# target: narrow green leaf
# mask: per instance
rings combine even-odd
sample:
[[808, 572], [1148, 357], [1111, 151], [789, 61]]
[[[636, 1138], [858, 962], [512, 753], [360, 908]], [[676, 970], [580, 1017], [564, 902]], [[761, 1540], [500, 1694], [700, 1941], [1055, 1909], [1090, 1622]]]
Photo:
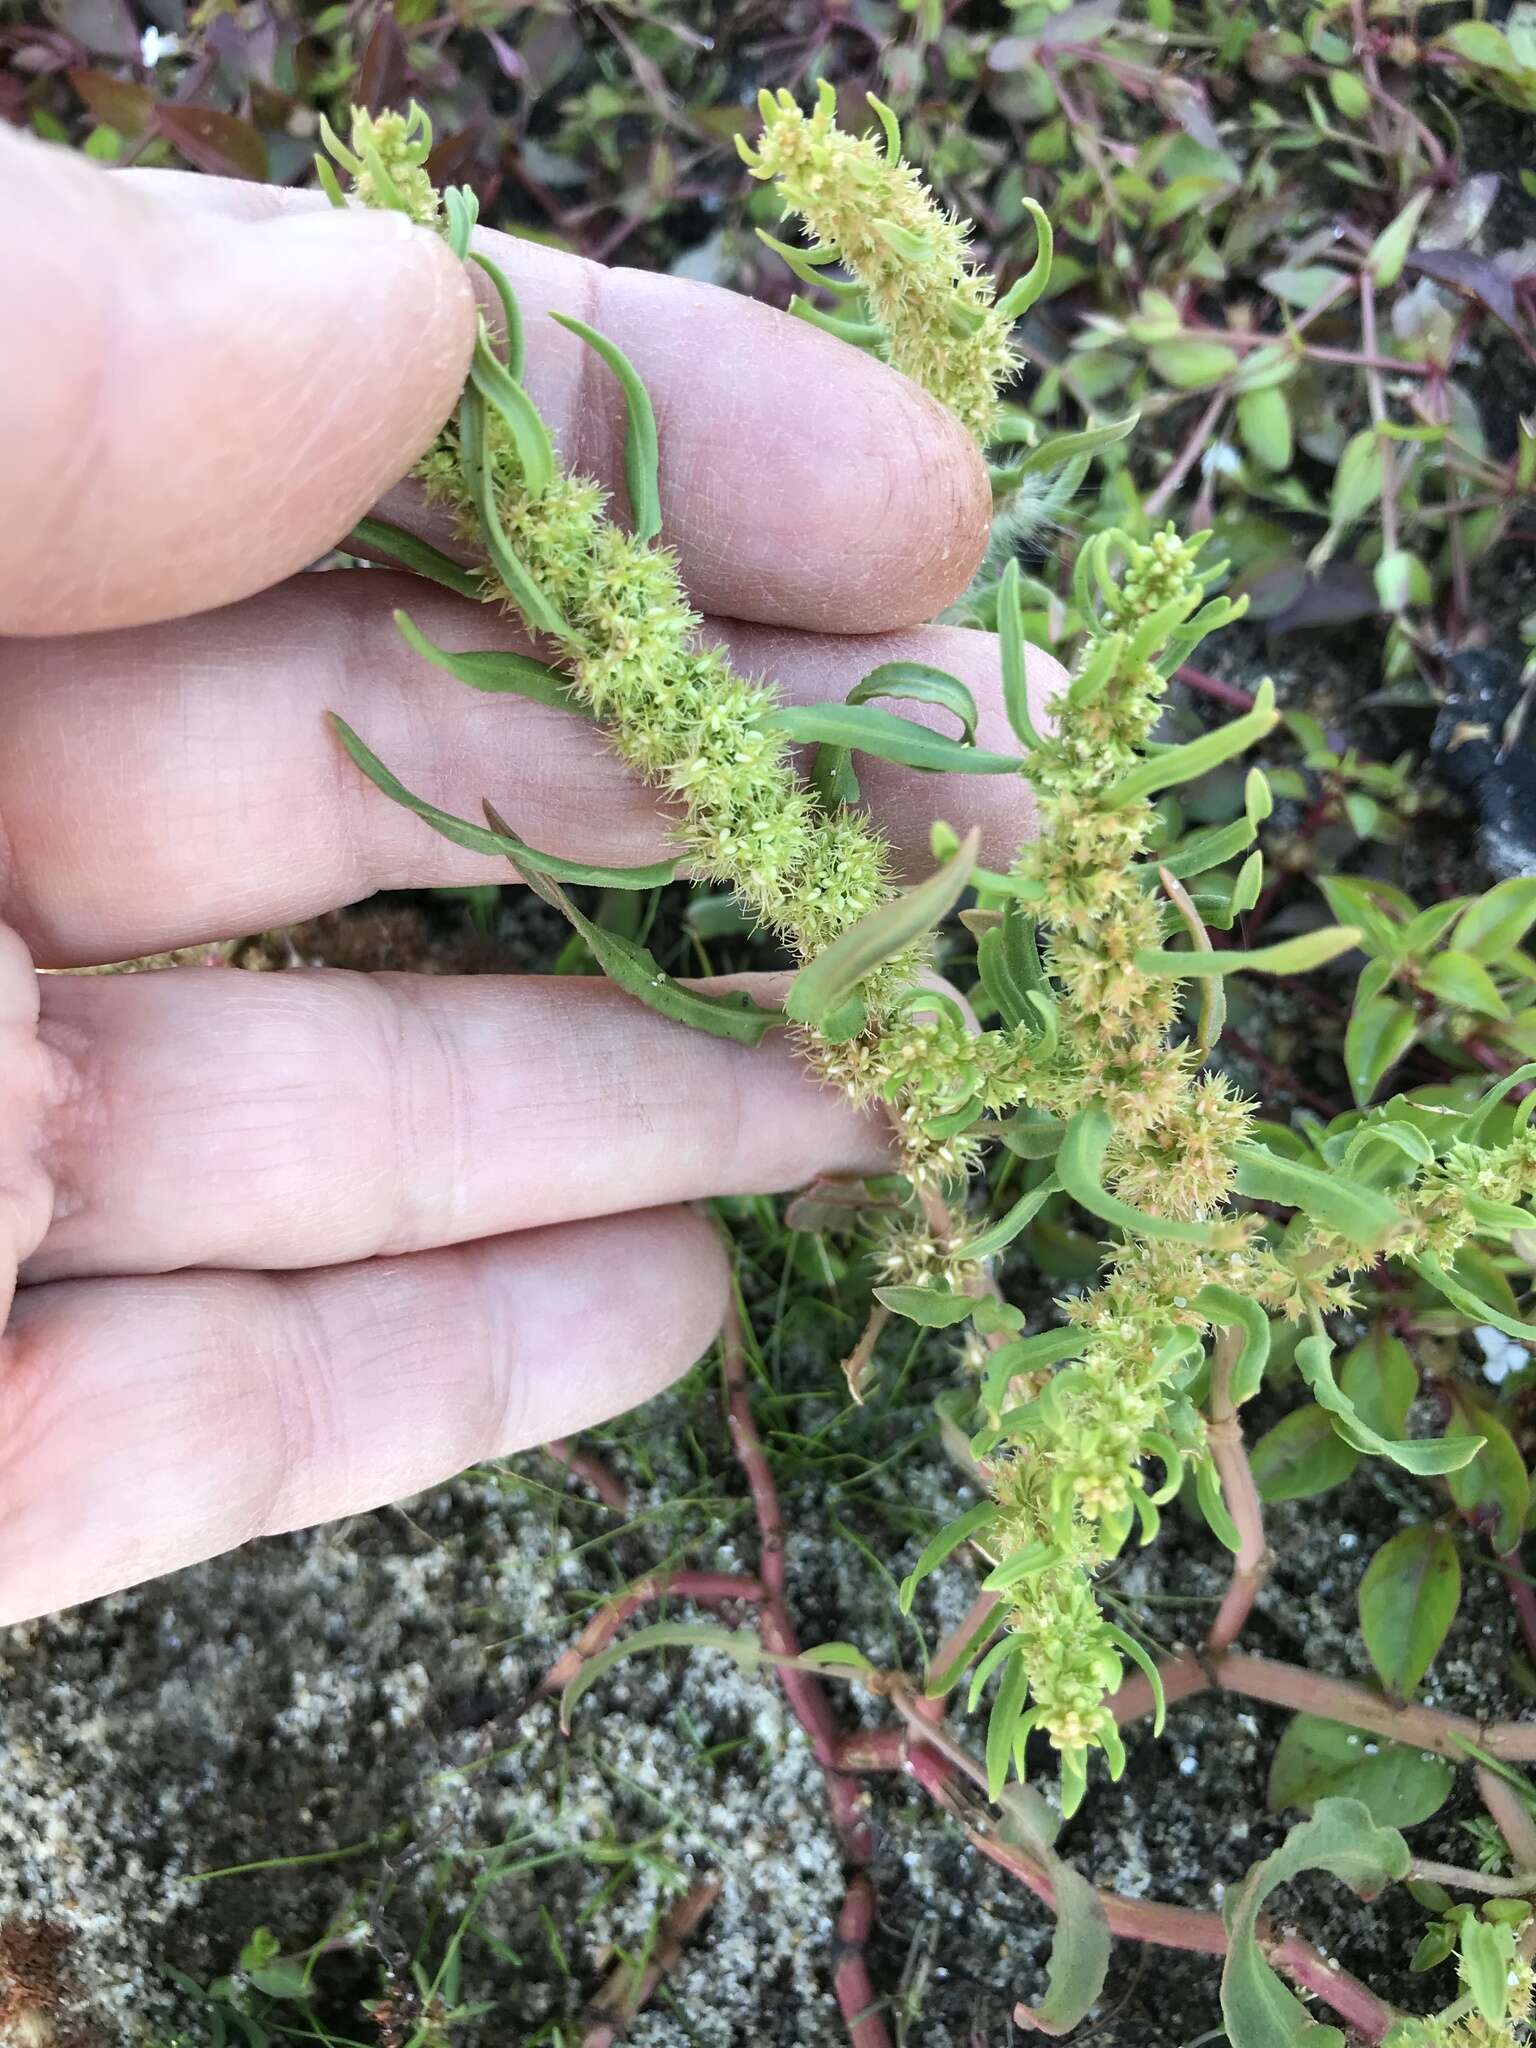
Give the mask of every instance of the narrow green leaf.
[[1361, 1630], [1374, 1667], [1388, 1691], [1402, 1701], [1412, 1697], [1444, 1641], [1457, 1612], [1461, 1595], [1461, 1568], [1455, 1540], [1447, 1530], [1427, 1522], [1403, 1529], [1377, 1550], [1362, 1579], [1358, 1595]]
[[568, 678], [555, 669], [530, 657], [508, 651], [454, 652], [443, 649], [427, 638], [403, 609], [396, 609], [392, 615], [403, 640], [423, 657], [478, 692], [513, 694], [590, 719], [595, 715], [572, 688]]
[[1395, 1830], [1378, 1828], [1361, 1801], [1342, 1798], [1323, 1798], [1311, 1819], [1293, 1828], [1280, 1848], [1250, 1870], [1243, 1883], [1229, 1894], [1223, 1911], [1231, 1942], [1221, 1981], [1221, 2006], [1231, 2048], [1294, 2048], [1298, 2036], [1310, 2023], [1307, 2011], [1266, 1960], [1259, 1938], [1259, 1913], [1274, 1890], [1305, 1871], [1324, 1869], [1364, 1895], [1372, 1893], [1389, 1880], [1399, 1881], [1407, 1875], [1411, 1859], [1407, 1844]]
[[1016, 1730], [1027, 1700], [1029, 1688], [1028, 1673], [1020, 1652], [1004, 1660], [1003, 1672], [989, 1716], [985, 1748], [988, 1798], [995, 1801], [1007, 1780], [1012, 1760]]
[[912, 1570], [901, 1583], [899, 1594], [900, 1611], [905, 1615], [910, 1612], [917, 1586], [975, 1534], [991, 1525], [999, 1513], [996, 1504], [989, 1499], [973, 1506], [933, 1537], [923, 1550]]
[[1357, 1450], [1385, 1457], [1400, 1468], [1421, 1477], [1438, 1476], [1459, 1468], [1475, 1456], [1482, 1440], [1472, 1435], [1434, 1439], [1390, 1440], [1369, 1425], [1336, 1381], [1332, 1369], [1332, 1343], [1320, 1328], [1296, 1344], [1295, 1359], [1302, 1376], [1320, 1404], [1335, 1417], [1335, 1427]]
[[1103, 1185], [1102, 1164], [1114, 1129], [1108, 1112], [1092, 1106], [1071, 1118], [1057, 1156], [1057, 1178], [1072, 1198], [1091, 1213], [1140, 1237], [1203, 1244], [1212, 1242], [1215, 1228], [1210, 1222], [1149, 1215], [1110, 1193]]
[[675, 877], [675, 863], [665, 862], [632, 869], [607, 868], [569, 860], [528, 847], [522, 840], [454, 816], [409, 791], [338, 715], [331, 713], [330, 722], [353, 760], [383, 793], [424, 820], [443, 837], [470, 850], [504, 858], [515, 857], [543, 874], [571, 882], [609, 888], [639, 890], [660, 887]]
[[1200, 777], [1268, 735], [1279, 722], [1273, 683], [1266, 678], [1257, 691], [1253, 710], [1191, 741], [1143, 759], [1101, 798], [1106, 807], [1118, 807]]
[[568, 638], [569, 626], [512, 549], [504, 531], [496, 501], [491, 467], [486, 458], [484, 427], [484, 401], [473, 384], [465, 389], [459, 407], [460, 461], [466, 486], [478, 513], [492, 570], [533, 629], [556, 639]]
[[1037, 1187], [1023, 1195], [996, 1221], [964, 1245], [964, 1256], [975, 1259], [990, 1258], [1007, 1247], [1025, 1229], [1048, 1200], [1060, 1190], [1060, 1183], [1052, 1175]]
[[1042, 740], [1034, 725], [1029, 705], [1026, 646], [1020, 585], [1021, 574], [1016, 557], [1008, 562], [999, 584], [997, 616], [1005, 710], [1015, 736], [1027, 750], [1039, 747]]
[[524, 374], [525, 360], [525, 338], [519, 303], [514, 290], [501, 268], [489, 257], [478, 251], [470, 251], [470, 257], [488, 276], [497, 295], [503, 312], [505, 364], [511, 377], [520, 382]]
[[1035, 304], [1048, 287], [1053, 263], [1054, 241], [1052, 225], [1044, 209], [1033, 198], [1025, 197], [1022, 203], [1033, 221], [1037, 240], [1035, 259], [1029, 271], [1015, 282], [997, 303], [997, 313], [1004, 321], [1013, 321], [1023, 317]]
[[786, 1012], [798, 1023], [817, 1025], [852, 996], [867, 975], [935, 927], [957, 903], [968, 884], [980, 839], [979, 828], [973, 828], [954, 856], [925, 881], [887, 901], [850, 928], [797, 974], [786, 996]]
[[1517, 1319], [1496, 1308], [1453, 1276], [1433, 1254], [1425, 1253], [1410, 1262], [1418, 1273], [1438, 1292], [1476, 1323], [1491, 1326], [1530, 1345], [1536, 1345], [1536, 1323]]
[[437, 549], [404, 530], [371, 516], [357, 522], [350, 537], [358, 540], [367, 549], [388, 555], [413, 573], [476, 603], [485, 602], [486, 592], [483, 577], [457, 563]]
[[976, 774], [1017, 774], [1021, 765], [1017, 758], [990, 752], [956, 741], [910, 720], [863, 703], [780, 706], [769, 714], [769, 722], [794, 744], [826, 744], [849, 748], [903, 765], [931, 771]]
[[892, 109], [875, 95], [867, 92], [866, 101], [881, 125], [887, 159], [892, 165], [901, 161], [902, 145], [899, 122]]
[[1119, 420], [1068, 433], [1050, 436], [1009, 468], [1009, 483], [1015, 487], [1025, 476], [1057, 469], [1126, 440], [1139, 422], [1140, 414], [1132, 413]]
[[614, 1666], [628, 1657], [654, 1650], [681, 1648], [692, 1650], [707, 1648], [721, 1651], [745, 1669], [759, 1668], [767, 1655], [755, 1629], [734, 1630], [705, 1624], [657, 1623], [623, 1637], [583, 1662], [564, 1688], [560, 1702], [560, 1726], [569, 1735], [572, 1713], [582, 1697]]
[[549, 433], [530, 396], [496, 356], [483, 318], [470, 366], [470, 380], [485, 404], [497, 413], [510, 434], [529, 494], [537, 498], [547, 489], [555, 473], [554, 453]]
[[1081, 1355], [1090, 1341], [1089, 1333], [1077, 1328], [1069, 1327], [1037, 1333], [1031, 1337], [1015, 1339], [991, 1353], [981, 1392], [982, 1407], [995, 1422], [1002, 1414], [1010, 1383], [1016, 1377]]
[[1195, 1296], [1195, 1307], [1214, 1324], [1242, 1331], [1242, 1343], [1230, 1374], [1230, 1395], [1234, 1406], [1241, 1406], [1258, 1393], [1271, 1350], [1272, 1332], [1270, 1318], [1260, 1303], [1220, 1283], [1209, 1283]]
[[1303, 1210], [1307, 1215], [1345, 1237], [1349, 1242], [1367, 1249], [1379, 1248], [1404, 1222], [1401, 1213], [1386, 1197], [1372, 1190], [1354, 1186], [1342, 1178], [1279, 1156], [1254, 1141], [1242, 1141], [1235, 1147], [1237, 1190], [1255, 1200], [1268, 1200]]
[[791, 298], [789, 309], [791, 315], [832, 335], [847, 344], [869, 353], [881, 354], [887, 340], [886, 330], [879, 323], [848, 320], [823, 312], [797, 294]]
[[1039, 1023], [1032, 997], [1052, 998], [1051, 987], [1039, 960], [1035, 921], [1020, 910], [1016, 901], [1005, 903], [1001, 925], [982, 934], [977, 946], [978, 967], [984, 991], [997, 1006], [1004, 1023], [1011, 1028]]
[[1328, 927], [1249, 951], [1234, 949], [1216, 952], [1166, 950], [1137, 952], [1134, 959], [1139, 970], [1150, 975], [1180, 979], [1248, 972], [1281, 975], [1307, 973], [1357, 946], [1361, 934], [1353, 927]]
[[1203, 873], [1228, 861], [1251, 846], [1256, 835], [1256, 824], [1246, 817], [1227, 825], [1209, 828], [1191, 835], [1170, 851], [1157, 857], [1157, 865], [1165, 867], [1177, 878], [1184, 879]]
[[1004, 1842], [1021, 1849], [1046, 1871], [1056, 1922], [1047, 1964], [1047, 1992], [1037, 2007], [1017, 2006], [1015, 2023], [1057, 2038], [1071, 2033], [1101, 1999], [1110, 1961], [1111, 1942], [1102, 1900], [1085, 1877], [1057, 1854], [1053, 1843], [1058, 1822], [1038, 1793], [1018, 1782], [1000, 1791], [998, 1832]]
[[687, 986], [666, 973], [650, 951], [635, 940], [602, 927], [582, 914], [553, 878], [548, 856], [530, 860], [529, 851], [487, 802], [486, 816], [505, 841], [505, 856], [527, 885], [568, 920], [584, 941], [603, 971], [615, 984], [649, 1008], [675, 1022], [742, 1044], [757, 1045], [767, 1032], [786, 1023], [785, 1012], [757, 1005], [744, 991], [716, 995]]
[[577, 318], [557, 313], [552, 316], [558, 323], [585, 341], [614, 373], [620, 383], [626, 402], [625, 473], [635, 539], [644, 543], [660, 535], [662, 519], [659, 495], [659, 444], [653, 408], [642, 380], [623, 352], [613, 342]]
[[879, 697], [927, 702], [952, 712], [960, 723], [967, 743], [974, 746], [979, 713], [971, 690], [956, 677], [922, 662], [898, 661], [881, 665], [867, 675], [849, 691], [844, 701], [853, 706]]

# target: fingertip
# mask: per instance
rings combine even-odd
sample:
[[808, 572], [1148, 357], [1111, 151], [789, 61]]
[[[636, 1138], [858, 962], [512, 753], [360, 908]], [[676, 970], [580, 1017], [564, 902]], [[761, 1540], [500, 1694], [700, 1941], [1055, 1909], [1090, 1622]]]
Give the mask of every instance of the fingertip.
[[396, 216], [298, 212], [247, 224], [159, 203], [97, 171], [41, 149], [13, 163], [0, 156], [0, 178], [32, 172], [13, 267], [29, 317], [10, 336], [7, 462], [0, 505], [0, 627], [24, 635], [141, 624], [225, 604], [280, 580], [326, 551], [423, 451], [454, 404], [474, 344], [474, 295], [460, 267], [439, 239]]

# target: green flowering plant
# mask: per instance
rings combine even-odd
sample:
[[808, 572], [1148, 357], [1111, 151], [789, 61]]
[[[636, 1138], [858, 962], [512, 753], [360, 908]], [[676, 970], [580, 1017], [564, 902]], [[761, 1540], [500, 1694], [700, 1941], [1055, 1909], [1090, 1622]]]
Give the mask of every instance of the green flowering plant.
[[[1059, 1754], [1063, 1810], [1077, 1807], [1095, 1750], [1118, 1775], [1125, 1757], [1110, 1699], [1136, 1664], [1161, 1699], [1152, 1657], [1100, 1607], [1095, 1579], [1186, 1485], [1214, 1533], [1252, 1571], [1253, 1526], [1232, 1445], [1237, 1410], [1260, 1389], [1275, 1320], [1296, 1324], [1295, 1363], [1337, 1439], [1426, 1479], [1459, 1473], [1485, 1452], [1483, 1433], [1407, 1438], [1335, 1373], [1329, 1318], [1373, 1298], [1384, 1272], [1465, 1320], [1531, 1341], [1531, 1326], [1487, 1296], [1473, 1259], [1533, 1228], [1536, 1152], [1526, 1065], [1491, 1087], [1363, 1106], [1304, 1134], [1267, 1126], [1209, 1059], [1223, 1029], [1226, 976], [1303, 974], [1372, 939], [1363, 917], [1249, 951], [1215, 941], [1259, 901], [1271, 787], [1252, 767], [1237, 818], [1168, 840], [1166, 797], [1265, 741], [1280, 721], [1268, 683], [1245, 715], [1179, 745], [1155, 738], [1170, 677], [1207, 634], [1237, 616], [1203, 534], [1096, 532], [1079, 553], [1073, 605], [1085, 625], [1074, 671], [1037, 726], [1026, 695], [1023, 589], [1012, 554], [985, 597], [1000, 634], [1005, 701], [1019, 753], [983, 752], [966, 686], [932, 671], [873, 674], [841, 705], [792, 710], [698, 639], [698, 624], [661, 531], [655, 419], [637, 375], [610, 341], [569, 319], [622, 385], [627, 407], [625, 524], [598, 483], [564, 471], [522, 382], [522, 325], [508, 281], [471, 248], [473, 198], [430, 184], [426, 117], [355, 114], [349, 142], [324, 136], [360, 203], [400, 209], [489, 271], [505, 314], [502, 344], [483, 323], [460, 409], [417, 468], [429, 497], [450, 509], [475, 566], [468, 571], [388, 528], [370, 532], [407, 566], [522, 618], [549, 660], [436, 649], [402, 613], [401, 631], [421, 655], [478, 686], [522, 692], [597, 721], [622, 758], [676, 806], [677, 862], [622, 872], [543, 854], [488, 809], [486, 825], [452, 817], [403, 787], [354, 732], [337, 728], [360, 767], [449, 838], [500, 857], [569, 916], [620, 985], [681, 1022], [748, 1042], [787, 1028], [826, 1084], [890, 1116], [906, 1198], [885, 1230], [877, 1313], [959, 1328], [976, 1375], [969, 1452], [987, 1497], [929, 1544], [902, 1595], [965, 1541], [987, 1560], [992, 1619], [931, 1689], [944, 1692], [972, 1659], [971, 1699], [995, 1676], [985, 1767], [995, 1795], [1040, 1731]], [[918, 379], [988, 446], [1010, 437], [1001, 395], [1016, 367], [1010, 329], [1049, 281], [1052, 235], [1041, 213], [1035, 266], [1004, 296], [968, 261], [965, 238], [903, 160], [895, 118], [876, 102], [874, 136], [844, 134], [826, 91], [812, 112], [765, 94], [761, 139], [742, 154], [812, 237], [778, 247], [807, 285], [833, 285], [840, 311], [797, 310]], [[560, 884], [651, 888], [677, 867], [730, 891], [801, 963], [781, 1011], [680, 988], [641, 946], [584, 919]], [[979, 867], [976, 841], [934, 823], [935, 873], [899, 891], [886, 844], [858, 806], [859, 752], [944, 772], [1021, 775], [1033, 786], [1041, 830], [1004, 871]], [[1061, 1325], [1033, 1332], [1001, 1292], [996, 1262], [1052, 1201], [1069, 1201], [1109, 1229], [1099, 1281], [1061, 1304]], [[970, 891], [963, 924], [975, 939], [972, 1009], [924, 980], [934, 931]], [[1034, 475], [1074, 476], [1123, 423], [1033, 450]], [[950, 741], [877, 706], [877, 696], [925, 698], [958, 711], [967, 737]], [[997, 1155], [1024, 1161], [1026, 1192], [993, 1214], [974, 1194]], [[1000, 519], [1014, 520], [1024, 465], [997, 464]], [[818, 746], [811, 777], [796, 773], [795, 744]]]

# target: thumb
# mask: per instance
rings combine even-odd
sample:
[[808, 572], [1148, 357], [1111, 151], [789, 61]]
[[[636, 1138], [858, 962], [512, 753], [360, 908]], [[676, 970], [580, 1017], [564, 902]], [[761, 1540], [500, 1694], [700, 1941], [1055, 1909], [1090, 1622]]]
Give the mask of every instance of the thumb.
[[131, 625], [212, 608], [279, 581], [334, 544], [428, 445], [457, 398], [474, 341], [474, 296], [460, 265], [441, 241], [394, 214], [323, 211], [242, 223], [162, 205], [134, 185], [58, 149], [0, 130], [0, 207], [12, 311], [0, 335], [0, 633], [41, 634]]

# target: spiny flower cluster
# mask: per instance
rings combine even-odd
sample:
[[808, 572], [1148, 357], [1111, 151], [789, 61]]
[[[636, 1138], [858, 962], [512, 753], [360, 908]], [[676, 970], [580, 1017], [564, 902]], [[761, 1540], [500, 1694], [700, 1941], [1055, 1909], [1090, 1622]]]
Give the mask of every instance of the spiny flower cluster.
[[862, 287], [889, 360], [952, 410], [983, 446], [997, 421], [998, 393], [1017, 369], [1007, 319], [998, 311], [994, 281], [969, 261], [969, 229], [937, 206], [917, 172], [893, 153], [884, 153], [874, 138], [850, 136], [836, 126], [836, 91], [823, 80], [815, 109], [806, 115], [787, 91], [760, 94], [763, 129], [755, 148], [739, 141], [740, 154], [755, 178], [777, 181], [787, 211], [798, 214], [815, 239], [812, 263], [834, 253]]
[[[1026, 1058], [1015, 1078], [1015, 1096], [1066, 1119], [1087, 1108], [1108, 1109], [1115, 1133], [1105, 1160], [1105, 1184], [1115, 1196], [1154, 1218], [1218, 1219], [1233, 1188], [1233, 1148], [1247, 1133], [1252, 1111], [1221, 1076], [1201, 1075], [1195, 1055], [1169, 1038], [1176, 1019], [1176, 984], [1140, 969], [1136, 956], [1162, 946], [1168, 912], [1141, 867], [1154, 821], [1149, 803], [1114, 799], [1115, 785], [1140, 756], [1167, 685], [1155, 662], [1163, 642], [1143, 651], [1137, 636], [1149, 620], [1192, 611], [1204, 588], [1195, 564], [1202, 540], [1182, 542], [1170, 532], [1130, 545], [1069, 686], [1049, 706], [1053, 730], [1027, 757], [1040, 809], [1040, 840], [1021, 855], [1015, 872], [1039, 886], [1046, 961], [1056, 991], [1057, 1035], [1049, 1059]], [[1119, 1747], [1104, 1700], [1122, 1672], [1113, 1641], [1092, 1592], [1092, 1577], [1139, 1523], [1145, 1536], [1157, 1525], [1145, 1461], [1159, 1462], [1161, 1489], [1176, 1487], [1186, 1463], [1204, 1458], [1204, 1426], [1187, 1392], [1209, 1324], [1193, 1303], [1208, 1282], [1251, 1288], [1253, 1220], [1226, 1215], [1205, 1246], [1132, 1235], [1111, 1254], [1103, 1283], [1062, 1307], [1084, 1339], [1082, 1351], [1013, 1415], [988, 1472], [1003, 1518], [996, 1548], [1001, 1558], [1043, 1545], [1053, 1561], [1010, 1593], [1009, 1624], [1029, 1679], [1034, 1718], [1061, 1751]]]
[[[771, 721], [779, 701], [770, 688], [737, 675], [721, 651], [699, 644], [700, 617], [687, 602], [672, 551], [631, 536], [609, 518], [607, 495], [592, 479], [561, 473], [533, 489], [512, 434], [499, 415], [486, 409], [483, 447], [497, 517], [512, 551], [563, 622], [557, 655], [575, 691], [594, 711], [625, 760], [678, 803], [680, 843], [693, 873], [729, 887], [802, 961], [814, 957], [892, 894], [887, 844], [862, 814], [823, 810], [796, 774], [790, 746]], [[954, 1035], [896, 1004], [923, 966], [920, 946], [886, 963], [863, 983], [870, 1027], [852, 1046], [810, 1048], [852, 1096], [889, 1099], [910, 1174], [929, 1181], [965, 1175], [975, 1150], [927, 1128], [937, 1113], [956, 1107]], [[357, 195], [444, 227], [436, 193], [422, 194], [422, 120], [354, 111], [350, 151]], [[465, 542], [483, 545], [485, 522], [465, 483], [459, 430], [450, 423], [417, 467], [429, 496], [450, 506]], [[516, 604], [493, 569], [481, 576], [488, 602]]]

